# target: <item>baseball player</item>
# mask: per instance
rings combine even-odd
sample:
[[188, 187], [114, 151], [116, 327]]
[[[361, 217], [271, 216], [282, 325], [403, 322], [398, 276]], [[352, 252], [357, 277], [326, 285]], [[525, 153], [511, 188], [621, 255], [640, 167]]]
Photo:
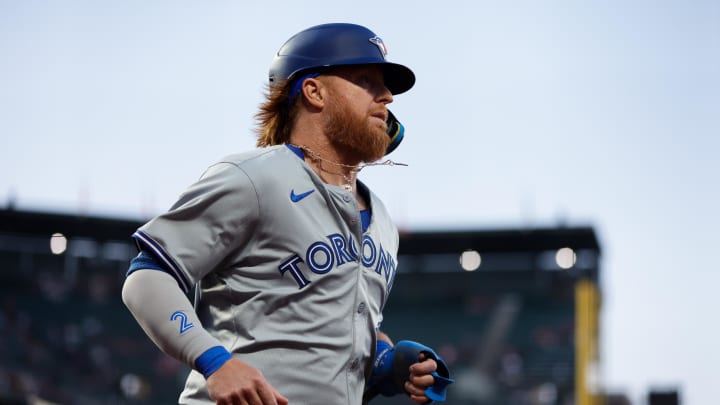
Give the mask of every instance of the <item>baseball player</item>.
[[[444, 400], [446, 385], [452, 381], [444, 361], [431, 349], [413, 341], [392, 342], [380, 329], [382, 311], [396, 275], [399, 234], [381, 201], [356, 176], [363, 166], [378, 161], [402, 140], [403, 128], [387, 109], [394, 96], [412, 88], [416, 78], [408, 67], [387, 61], [385, 43], [369, 29], [358, 25], [338, 23], [311, 27], [293, 36], [282, 46], [271, 63], [267, 98], [258, 111], [258, 149], [229, 156], [210, 166], [196, 183], [184, 192], [170, 210], [146, 223], [132, 235], [141, 252], [131, 263], [122, 293], [124, 302], [149, 337], [162, 350], [192, 368], [178, 402], [185, 404], [362, 404], [376, 395], [404, 394], [417, 404]], [[187, 297], [194, 290], [194, 305]]]

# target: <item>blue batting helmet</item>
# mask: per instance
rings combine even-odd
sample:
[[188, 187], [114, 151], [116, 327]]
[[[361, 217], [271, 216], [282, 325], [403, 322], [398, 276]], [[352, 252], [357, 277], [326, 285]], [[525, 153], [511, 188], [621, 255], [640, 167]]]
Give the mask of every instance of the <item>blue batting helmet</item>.
[[377, 64], [381, 68], [384, 74], [385, 84], [392, 94], [400, 94], [410, 89], [415, 84], [415, 75], [408, 67], [386, 61], [387, 48], [381, 38], [367, 28], [359, 25], [344, 23], [331, 23], [311, 27], [296, 34], [283, 44], [272, 61], [269, 72], [269, 81], [271, 86], [281, 80], [291, 80], [299, 76], [300, 72], [326, 67], [349, 65]]

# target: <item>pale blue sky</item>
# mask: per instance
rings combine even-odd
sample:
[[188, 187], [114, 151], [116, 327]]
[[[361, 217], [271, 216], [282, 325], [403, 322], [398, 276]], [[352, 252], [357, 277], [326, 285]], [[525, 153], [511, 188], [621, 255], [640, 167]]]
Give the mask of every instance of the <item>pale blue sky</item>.
[[720, 271], [716, 255], [720, 225], [720, 159], [720, 1], [492, 1], [282, 2], [208, 1], [22, 1], [0, 0], [0, 204], [14, 198], [18, 208], [35, 208], [138, 218], [159, 213], [210, 163], [224, 154], [253, 147], [253, 120], [274, 51], [292, 34], [314, 24], [343, 21], [367, 25], [385, 40], [391, 60], [409, 65], [417, 74], [417, 84], [409, 93], [397, 96], [391, 108], [406, 126], [407, 138], [391, 157], [409, 167], [368, 167], [360, 175], [384, 199], [401, 227], [410, 229], [489, 228], [564, 224], [595, 226], [604, 249], [603, 264], [602, 376], [609, 389], [627, 391], [638, 405], [650, 387], [680, 387], [685, 404], [713, 404], [720, 395], [716, 381], [720, 335], [716, 312]]

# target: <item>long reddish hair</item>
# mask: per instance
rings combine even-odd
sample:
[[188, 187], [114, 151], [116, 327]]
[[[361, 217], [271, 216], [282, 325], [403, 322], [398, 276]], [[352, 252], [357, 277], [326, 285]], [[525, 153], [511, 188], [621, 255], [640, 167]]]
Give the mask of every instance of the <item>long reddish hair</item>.
[[266, 87], [265, 100], [260, 106], [255, 118], [258, 124], [256, 130], [258, 138], [256, 145], [259, 147], [265, 147], [283, 144], [288, 142], [291, 130], [294, 125], [298, 110], [297, 103], [303, 97], [296, 97], [292, 105], [288, 105], [289, 93], [289, 86], [287, 82], [282, 82]]

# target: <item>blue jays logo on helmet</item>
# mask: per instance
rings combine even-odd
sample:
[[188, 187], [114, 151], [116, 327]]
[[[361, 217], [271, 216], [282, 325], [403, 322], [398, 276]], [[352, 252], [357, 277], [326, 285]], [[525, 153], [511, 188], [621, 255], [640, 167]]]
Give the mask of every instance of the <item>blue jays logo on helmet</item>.
[[377, 46], [380, 50], [382, 54], [383, 58], [386, 58], [388, 52], [386, 46], [380, 37], [376, 36], [374, 37], [369, 39], [369, 41]]

